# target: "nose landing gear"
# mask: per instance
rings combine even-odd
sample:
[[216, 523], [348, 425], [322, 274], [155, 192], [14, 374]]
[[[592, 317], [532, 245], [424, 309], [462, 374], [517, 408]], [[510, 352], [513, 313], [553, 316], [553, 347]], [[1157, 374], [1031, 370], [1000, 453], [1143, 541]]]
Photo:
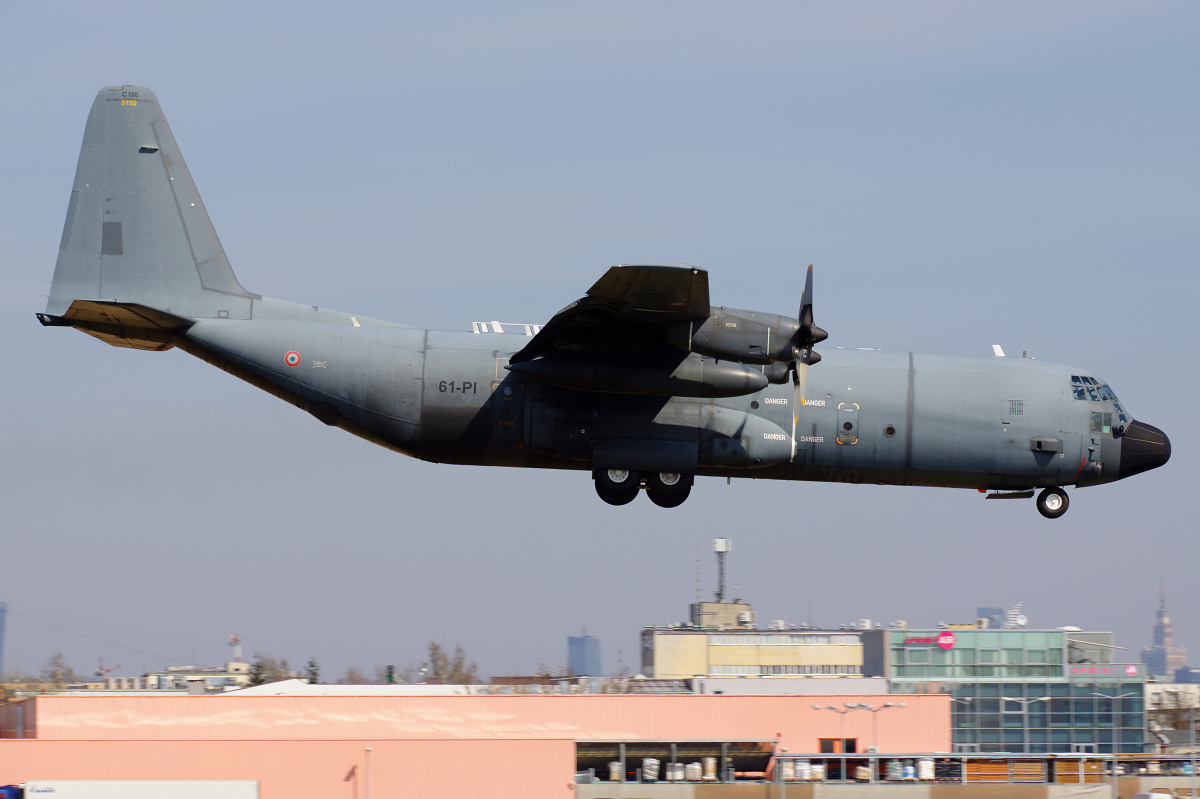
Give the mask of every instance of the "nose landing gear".
[[1036, 503], [1039, 513], [1049, 519], [1054, 519], [1063, 515], [1069, 507], [1069, 500], [1067, 494], [1060, 487], [1051, 487], [1043, 490], [1037, 498]]

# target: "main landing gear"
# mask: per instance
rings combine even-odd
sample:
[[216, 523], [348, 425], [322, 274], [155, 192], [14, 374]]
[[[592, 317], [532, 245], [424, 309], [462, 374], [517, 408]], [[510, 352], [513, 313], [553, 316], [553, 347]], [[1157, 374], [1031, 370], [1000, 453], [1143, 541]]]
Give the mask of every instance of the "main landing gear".
[[1069, 506], [1069, 500], [1067, 494], [1060, 487], [1051, 487], [1043, 490], [1036, 499], [1037, 510], [1046, 518], [1053, 519], [1060, 517], [1066, 512]]
[[600, 469], [593, 472], [593, 476], [597, 493], [602, 500], [611, 505], [624, 505], [634, 500], [644, 481], [647, 494], [653, 503], [663, 508], [673, 508], [683, 503], [689, 495], [694, 479], [692, 475], [675, 472], [656, 472], [644, 474], [635, 471], [622, 469]]

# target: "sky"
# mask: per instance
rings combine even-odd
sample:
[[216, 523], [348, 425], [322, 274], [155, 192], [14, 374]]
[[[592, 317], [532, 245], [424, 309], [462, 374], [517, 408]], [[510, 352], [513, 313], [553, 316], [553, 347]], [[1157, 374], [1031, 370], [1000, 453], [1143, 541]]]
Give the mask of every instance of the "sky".
[[[714, 536], [732, 539], [727, 581], [764, 619], [837, 626], [864, 618], [919, 627], [974, 620], [976, 606], [1022, 606], [1031, 626], [1113, 630], [1128, 662], [1147, 644], [1164, 580], [1178, 640], [1200, 657], [1200, 596], [1195, 491], [1200, 438], [1185, 406], [1198, 396], [1195, 313], [1200, 245], [1200, 7], [1192, 3], [547, 2], [164, 4], [122, 1], [15, 5], [0, 32], [0, 68], [11, 77], [1, 127], [0, 336], [10, 343], [0, 387], [0, 600], [9, 603], [4, 669], [35, 671], [57, 650], [82, 674], [103, 661], [126, 677], [180, 663], [223, 663], [235, 632], [246, 650], [302, 663], [315, 656], [328, 679], [355, 667], [420, 663], [429, 641], [461, 646], [488, 676], [564, 665], [567, 635], [598, 635], [606, 670], [639, 671], [639, 629], [686, 619], [688, 603], [715, 590]], [[158, 96], [240, 282], [253, 292], [422, 327], [465, 330], [476, 320], [543, 323], [616, 263], [682, 262], [708, 269], [713, 304], [794, 315], [806, 265], [815, 264], [815, 316], [834, 346], [988, 354], [993, 343], [1105, 379], [1134, 416], [1168, 433], [1174, 454], [1166, 467], [1108, 486], [1072, 491], [1068, 514], [1049, 522], [1028, 502], [985, 502], [975, 491], [699, 478], [687, 503], [668, 512], [642, 499], [618, 509], [600, 502], [586, 473], [433, 465], [388, 452], [339, 431], [177, 350], [155, 354], [112, 347], [72, 330], [40, 328], [86, 116], [98, 88], [119, 82], [149, 86]]]

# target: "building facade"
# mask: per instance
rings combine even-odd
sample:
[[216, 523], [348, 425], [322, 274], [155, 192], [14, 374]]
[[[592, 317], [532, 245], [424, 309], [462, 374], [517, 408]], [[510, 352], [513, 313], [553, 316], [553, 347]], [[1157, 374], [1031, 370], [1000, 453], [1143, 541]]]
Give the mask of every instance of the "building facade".
[[1141, 664], [1112, 663], [1111, 634], [1072, 630], [960, 629], [886, 630], [886, 671], [892, 690], [899, 693], [944, 692], [952, 697], [952, 737], [955, 752], [1100, 753], [1138, 753], [1147, 751], [1144, 691], [1146, 668]]
[[864, 677], [863, 639], [860, 632], [792, 629], [782, 630], [667, 628], [656, 628], [642, 630], [642, 674], [661, 679], [687, 679], [697, 677], [765, 676], [778, 677]]
[[[395, 797], [400, 796], [579, 797], [576, 774], [592, 767], [605, 774], [617, 751], [632, 764], [670, 752], [688, 756], [699, 745], [731, 756], [730, 779], [744, 783], [723, 796], [765, 796], [774, 788], [760, 781], [776, 753], [821, 752], [828, 741], [854, 742], [848, 749], [878, 748], [893, 752], [944, 751], [949, 747], [949, 697], [932, 695], [904, 697], [904, 707], [877, 715], [860, 712], [842, 716], [815, 707], [811, 696], [610, 695], [518, 696], [262, 696], [236, 692], [207, 696], [169, 695], [48, 695], [0, 705], [0, 785], [39, 780], [256, 780], [264, 797]], [[598, 796], [647, 796], [644, 785], [629, 786], [633, 794], [605, 784]], [[833, 694], [820, 699], [822, 705], [840, 707], [865, 697]], [[678, 790], [658, 796], [684, 796]]]

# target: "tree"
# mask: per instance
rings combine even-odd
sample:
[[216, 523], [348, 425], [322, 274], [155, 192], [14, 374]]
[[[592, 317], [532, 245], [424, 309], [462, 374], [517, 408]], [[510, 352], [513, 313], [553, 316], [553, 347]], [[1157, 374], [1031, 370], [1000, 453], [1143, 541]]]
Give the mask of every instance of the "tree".
[[259, 685], [281, 681], [296, 676], [290, 669], [287, 659], [277, 659], [272, 656], [255, 653], [250, 668], [250, 686]]
[[429, 648], [427, 682], [447, 684], [479, 684], [478, 666], [473, 662], [467, 661], [465, 653], [461, 646], [457, 644], [453, 655], [447, 655], [441, 645], [436, 642], [430, 641]]
[[255, 686], [265, 684], [267, 681], [265, 677], [265, 665], [261, 654], [255, 653], [250, 665], [249, 676], [249, 686]]
[[342, 677], [338, 679], [337, 684], [359, 685], [370, 684], [372, 683], [361, 670], [356, 666], [351, 666]]
[[319, 666], [314, 656], [311, 657], [306, 666], [305, 678], [309, 684], [320, 684], [320, 675]]
[[61, 650], [54, 653], [43, 665], [40, 675], [43, 680], [59, 686], [69, 682], [73, 682], [78, 679], [72, 668], [66, 664], [64, 655]]

